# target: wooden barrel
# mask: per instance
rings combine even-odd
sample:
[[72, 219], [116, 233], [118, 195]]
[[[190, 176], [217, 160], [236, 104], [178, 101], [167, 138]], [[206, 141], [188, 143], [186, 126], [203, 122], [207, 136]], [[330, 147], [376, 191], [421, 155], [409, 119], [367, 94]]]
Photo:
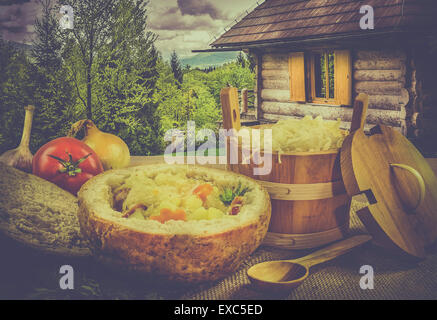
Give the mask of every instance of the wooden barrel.
[[[339, 151], [324, 151], [316, 152], [281, 153], [280, 158], [275, 151], [272, 155], [272, 169], [269, 175], [254, 176], [254, 168], [259, 167], [253, 163], [243, 165], [241, 160], [236, 164], [228, 165], [232, 171], [254, 178], [267, 189], [271, 196], [272, 208], [272, 214], [268, 233], [263, 244], [288, 249], [305, 249], [318, 247], [343, 238], [349, 229], [349, 215], [351, 199], [347, 194], [342, 180]], [[239, 154], [241, 157], [241, 145], [239, 145]]]

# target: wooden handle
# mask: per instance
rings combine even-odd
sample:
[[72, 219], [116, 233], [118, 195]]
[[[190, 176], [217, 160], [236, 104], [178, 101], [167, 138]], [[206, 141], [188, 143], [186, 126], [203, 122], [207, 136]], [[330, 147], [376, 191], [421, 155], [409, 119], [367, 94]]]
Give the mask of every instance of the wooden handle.
[[412, 208], [412, 212], [416, 211], [419, 206], [421, 206], [425, 199], [426, 189], [425, 182], [422, 176], [417, 170], [410, 166], [403, 164], [396, 164], [392, 163], [391, 165], [390, 163], [390, 167], [396, 167], [404, 169], [411, 173], [416, 179], [419, 184], [419, 199], [416, 205]]
[[224, 129], [234, 129], [238, 131], [241, 127], [240, 120], [240, 112], [239, 107], [238, 92], [237, 88], [230, 87], [226, 87], [221, 90], [220, 94], [221, 106], [222, 104], [223, 125]]
[[364, 126], [366, 118], [369, 101], [369, 98], [367, 94], [361, 93], [356, 97], [354, 104], [352, 119], [351, 125], [350, 132], [353, 132], [359, 129], [364, 129]]
[[345, 253], [358, 246], [371, 240], [373, 238], [368, 235], [357, 235], [349, 238], [335, 243], [304, 257], [297, 259], [288, 261], [298, 263], [303, 265], [309, 268], [310, 267], [333, 259]]

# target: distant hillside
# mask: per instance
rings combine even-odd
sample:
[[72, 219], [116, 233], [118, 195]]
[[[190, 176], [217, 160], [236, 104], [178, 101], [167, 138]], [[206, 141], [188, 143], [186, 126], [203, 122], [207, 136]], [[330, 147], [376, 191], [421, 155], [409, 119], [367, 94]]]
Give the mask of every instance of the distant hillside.
[[206, 52], [204, 53], [199, 53], [194, 56], [186, 58], [181, 58], [181, 64], [184, 68], [184, 66], [189, 65], [193, 68], [205, 68], [213, 66], [220, 66], [226, 63], [234, 61], [238, 57], [239, 52]]
[[22, 50], [26, 52], [30, 52], [32, 48], [32, 46], [27, 44], [10, 41], [8, 41], [11, 45], [17, 49], [18, 49]]

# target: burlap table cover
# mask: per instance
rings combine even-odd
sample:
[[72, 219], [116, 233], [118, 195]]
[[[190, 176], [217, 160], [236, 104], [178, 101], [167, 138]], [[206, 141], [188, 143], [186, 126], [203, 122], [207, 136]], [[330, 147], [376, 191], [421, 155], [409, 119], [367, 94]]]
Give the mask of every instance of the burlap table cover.
[[[169, 297], [175, 299], [206, 299], [210, 300], [219, 299], [437, 299], [437, 243], [428, 249], [426, 259], [419, 262], [407, 261], [387, 251], [372, 244], [368, 243], [337, 259], [312, 268], [310, 275], [303, 284], [290, 293], [279, 295], [261, 291], [251, 285], [246, 274], [247, 269], [254, 264], [268, 260], [285, 259], [290, 259], [302, 256], [312, 251], [293, 251], [281, 250], [265, 247], [261, 247], [245, 261], [238, 271], [224, 279], [215, 283], [199, 285], [191, 288], [182, 289], [182, 294], [178, 290], [168, 295], [160, 293], [155, 297], [162, 298]], [[354, 197], [351, 208], [350, 235], [368, 233], [354, 212], [365, 204], [364, 198]], [[360, 280], [363, 275], [359, 272], [362, 265], [371, 265], [374, 271], [374, 289], [361, 289]], [[437, 173], [437, 159], [428, 159], [433, 170]], [[161, 159], [157, 158], [151, 159], [146, 160], [151, 163], [161, 163]], [[134, 161], [144, 163], [145, 158], [138, 158]]]
[[[217, 299], [437, 299], [437, 245], [430, 248], [426, 259], [417, 263], [405, 260], [387, 251], [372, 244], [368, 243], [339, 258], [313, 268], [311, 274], [303, 284], [290, 293], [278, 295], [262, 291], [251, 285], [246, 273], [248, 268], [257, 263], [270, 260], [293, 258], [305, 255], [310, 251], [293, 252], [285, 250], [280, 250], [264, 247], [259, 248], [253, 255], [248, 258], [237, 272], [222, 280], [211, 285], [203, 285], [192, 289], [183, 294], [182, 299], [206, 299], [210, 300]], [[364, 205], [361, 201], [354, 201], [351, 210], [351, 227], [350, 234], [368, 233], [355, 213], [358, 208]], [[361, 289], [360, 280], [363, 275], [359, 273], [362, 265], [372, 266], [374, 273], [374, 289]]]
[[[364, 245], [341, 257], [313, 268], [311, 274], [303, 284], [294, 291], [279, 295], [259, 290], [250, 284], [246, 272], [249, 267], [262, 261], [300, 257], [312, 251], [291, 251], [261, 247], [244, 262], [238, 271], [219, 281], [189, 286], [178, 286], [173, 283], [164, 283], [138, 275], [128, 275], [116, 270], [112, 270], [91, 259], [68, 259], [57, 256], [45, 256], [25, 248], [11, 248], [4, 238], [0, 242], [3, 246], [0, 253], [3, 258], [0, 264], [0, 299], [202, 299], [215, 300], [248, 299], [253, 300], [264, 299], [437, 299], [437, 244], [430, 249], [426, 259], [415, 263], [402, 260], [397, 256], [370, 243]], [[74, 268], [75, 286], [74, 290], [60, 290], [59, 285], [59, 267], [68, 263]], [[363, 275], [358, 272], [363, 265], [371, 265], [374, 271], [374, 289], [361, 289], [360, 280]], [[354, 200], [351, 212], [351, 226], [350, 235], [367, 232], [354, 212], [364, 203]]]

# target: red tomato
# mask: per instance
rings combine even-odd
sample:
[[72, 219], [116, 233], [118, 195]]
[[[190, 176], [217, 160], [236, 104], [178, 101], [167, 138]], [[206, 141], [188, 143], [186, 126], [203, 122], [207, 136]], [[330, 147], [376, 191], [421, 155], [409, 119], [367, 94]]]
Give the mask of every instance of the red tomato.
[[74, 138], [67, 137], [63, 137], [54, 140], [42, 146], [36, 153], [33, 158], [32, 165], [32, 173], [49, 181], [70, 192], [75, 195], [86, 181], [95, 176], [103, 172], [103, 167], [101, 162], [96, 153], [86, 144]]

